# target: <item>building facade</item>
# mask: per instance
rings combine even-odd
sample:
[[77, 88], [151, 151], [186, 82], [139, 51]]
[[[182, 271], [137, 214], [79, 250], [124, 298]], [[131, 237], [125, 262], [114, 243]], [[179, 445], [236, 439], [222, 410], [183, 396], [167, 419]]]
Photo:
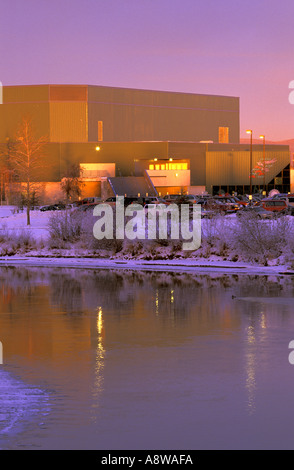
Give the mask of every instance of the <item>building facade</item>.
[[[290, 154], [288, 146], [272, 145], [254, 145], [251, 150], [249, 144], [239, 144], [239, 98], [234, 97], [155, 91], [84, 85], [39, 85], [35, 86], [3, 86], [3, 102], [0, 106], [0, 145], [3, 150], [14, 139], [21, 120], [27, 117], [31, 119], [36, 137], [46, 137], [45, 153], [48, 166], [42, 178], [44, 200], [61, 199], [60, 182], [71, 164], [79, 164], [85, 184], [84, 196], [101, 196], [101, 181], [106, 178], [123, 177], [142, 177], [146, 171], [157, 191], [161, 194], [185, 192], [194, 193], [226, 191], [249, 192], [251, 170], [253, 187], [258, 190], [266, 185], [268, 190], [274, 187], [282, 191], [290, 190]], [[252, 169], [250, 169], [250, 153], [252, 149]]]
[[3, 86], [3, 103], [0, 108], [0, 143], [13, 136], [17, 122], [25, 115], [31, 115], [35, 122], [37, 134], [47, 136], [49, 142], [114, 142], [163, 141], [196, 142], [202, 140], [211, 140], [215, 142], [239, 142], [239, 98], [233, 97], [131, 89], [99, 86], [77, 85], [39, 85], [35, 86]]

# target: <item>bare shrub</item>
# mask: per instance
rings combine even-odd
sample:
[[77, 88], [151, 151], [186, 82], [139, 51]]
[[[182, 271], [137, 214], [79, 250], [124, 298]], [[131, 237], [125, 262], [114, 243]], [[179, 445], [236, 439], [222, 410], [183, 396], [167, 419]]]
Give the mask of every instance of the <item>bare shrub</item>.
[[[80, 240], [82, 247], [84, 247], [95, 252], [98, 251], [105, 251], [113, 253], [117, 253], [122, 249], [123, 241], [115, 238], [111, 239], [104, 238], [99, 240], [94, 237], [93, 230], [94, 224], [97, 219], [93, 215], [93, 210], [88, 210], [80, 214], [82, 224], [81, 227], [81, 236]], [[115, 219], [114, 221], [114, 232], [115, 230]]]
[[0, 256], [10, 256], [14, 255], [18, 253], [26, 253], [38, 248], [38, 243], [28, 230], [22, 230], [18, 231], [12, 230], [8, 230], [5, 228], [0, 230]]
[[54, 212], [49, 218], [48, 225], [49, 237], [51, 244], [58, 243], [66, 242], [73, 243], [79, 240], [81, 236], [82, 230], [82, 218], [80, 214], [75, 211], [67, 213], [63, 211], [58, 212]]
[[224, 216], [220, 214], [215, 214], [212, 218], [202, 219], [201, 230], [201, 247], [196, 253], [206, 258], [211, 255], [215, 255], [223, 257], [226, 257], [230, 255], [233, 248], [232, 239], [232, 228], [234, 224], [234, 219]]
[[272, 219], [261, 220], [256, 213], [243, 213], [241, 217], [237, 219], [234, 228], [234, 245], [240, 253], [252, 260], [259, 261], [267, 267], [269, 260], [280, 256], [283, 252], [287, 244], [287, 234], [289, 229], [288, 220], [283, 217], [275, 217]]

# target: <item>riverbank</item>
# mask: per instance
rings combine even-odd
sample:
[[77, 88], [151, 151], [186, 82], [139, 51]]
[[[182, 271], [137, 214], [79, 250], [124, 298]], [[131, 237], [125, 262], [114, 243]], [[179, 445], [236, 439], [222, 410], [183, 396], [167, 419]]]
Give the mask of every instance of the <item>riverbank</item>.
[[59, 228], [58, 224], [63, 218], [62, 214], [52, 214], [47, 212], [31, 211], [31, 225], [26, 227], [26, 214], [22, 211], [17, 211], [15, 207], [4, 206], [0, 207], [0, 266], [25, 266], [58, 267], [92, 269], [117, 269], [166, 271], [173, 272], [217, 272], [245, 274], [294, 275], [294, 239], [291, 235], [293, 231], [293, 217], [286, 217], [273, 221], [264, 221], [248, 220], [241, 223], [235, 215], [202, 220], [202, 246], [194, 252], [181, 251], [181, 245], [175, 241], [167, 243], [163, 240], [147, 240], [121, 241], [111, 240], [107, 242], [95, 240], [93, 236], [93, 222], [91, 214], [85, 219], [78, 219], [79, 226], [85, 227], [84, 220], [88, 221], [87, 231], [72, 242], [65, 239], [63, 231], [52, 237], [52, 222]]
[[151, 261], [141, 260], [126, 260], [106, 258], [104, 259], [93, 257], [88, 257], [60, 256], [56, 257], [44, 256], [29, 256], [22, 256], [0, 257], [0, 266], [25, 266], [36, 267], [77, 268], [93, 270], [109, 269], [114, 270], [134, 270], [176, 272], [191, 272], [195, 273], [216, 272], [231, 274], [262, 275], [294, 275], [294, 271], [287, 266], [265, 266], [247, 263], [231, 262], [220, 260], [200, 260], [190, 259], [168, 260], [155, 260]]

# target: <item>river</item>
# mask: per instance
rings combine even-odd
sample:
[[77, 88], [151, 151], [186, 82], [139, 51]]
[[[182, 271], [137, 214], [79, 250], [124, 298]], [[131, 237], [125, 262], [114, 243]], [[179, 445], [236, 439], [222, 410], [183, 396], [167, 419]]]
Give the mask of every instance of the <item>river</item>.
[[293, 449], [294, 395], [294, 367], [289, 360], [289, 342], [294, 339], [293, 277], [214, 273], [168, 273], [152, 271], [70, 269], [66, 268], [0, 267], [0, 340], [3, 346], [3, 363], [0, 367], [0, 449], [168, 449], [172, 450], [199, 449]]

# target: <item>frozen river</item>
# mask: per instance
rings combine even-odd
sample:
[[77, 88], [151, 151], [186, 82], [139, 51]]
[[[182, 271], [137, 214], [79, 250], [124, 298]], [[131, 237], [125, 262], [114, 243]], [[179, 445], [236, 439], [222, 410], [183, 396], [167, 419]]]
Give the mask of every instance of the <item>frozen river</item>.
[[3, 345], [3, 363], [0, 367], [0, 449], [168, 449], [172, 450], [199, 449], [294, 449], [293, 425], [294, 419], [294, 367], [289, 360], [289, 344], [294, 338], [294, 310], [293, 303], [294, 281], [293, 277], [209, 274], [189, 274], [123, 270], [118, 271], [54, 268], [2, 267], [0, 271], [0, 340]]

